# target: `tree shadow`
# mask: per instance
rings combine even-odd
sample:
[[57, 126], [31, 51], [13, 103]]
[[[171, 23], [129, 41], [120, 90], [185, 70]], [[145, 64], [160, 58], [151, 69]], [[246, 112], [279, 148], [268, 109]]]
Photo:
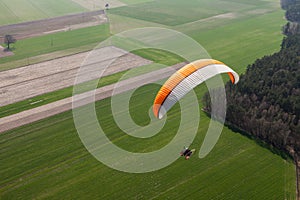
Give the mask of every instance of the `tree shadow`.
[[[293, 156], [288, 153], [285, 149], [280, 149], [278, 148], [273, 144], [267, 142], [257, 136], [255, 136], [245, 130], [242, 129], [233, 124], [228, 122], [226, 120], [224, 125], [226, 126], [235, 133], [241, 134], [242, 135], [254, 141], [255, 143], [264, 148], [267, 149], [274, 154], [275, 154], [281, 157], [282, 159], [287, 160], [294, 160]], [[211, 117], [210, 113], [204, 110], [203, 110], [206, 115], [211, 118]]]
[[11, 52], [15, 50], [17, 48], [13, 47], [11, 47], [8, 49], [7, 47], [2, 50], [5, 52]]

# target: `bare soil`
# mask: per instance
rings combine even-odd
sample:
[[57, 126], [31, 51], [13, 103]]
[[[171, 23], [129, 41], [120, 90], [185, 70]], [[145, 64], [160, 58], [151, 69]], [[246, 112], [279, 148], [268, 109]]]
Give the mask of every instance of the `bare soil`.
[[[0, 133], [24, 125], [58, 114], [72, 109], [72, 105], [75, 108], [85, 105], [94, 101], [96, 101], [127, 91], [137, 88], [150, 83], [153, 83], [164, 78], [168, 77], [181, 67], [187, 63], [179, 63], [179, 64], [172, 66], [131, 78], [121, 81], [116, 84], [112, 84], [96, 89], [96, 91], [88, 92], [81, 94], [75, 96], [77, 97], [72, 97], [64, 99], [42, 106], [29, 110], [5, 117], [0, 119]], [[92, 98], [94, 95], [95, 99]]]
[[[89, 67], [82, 66], [82, 63], [89, 54], [91, 52], [86, 52], [60, 58], [11, 70], [0, 72], [0, 106], [3, 106], [34, 97], [42, 94], [47, 93], [71, 86], [74, 84], [79, 68], [85, 67], [86, 73], [93, 74], [81, 81], [83, 82], [99, 78], [100, 76], [104, 76], [151, 63], [151, 61], [145, 59], [130, 53], [128, 53], [121, 57], [118, 56], [125, 54], [123, 50], [111, 46], [96, 50], [100, 54], [107, 54], [105, 56], [106, 60], [92, 60], [93, 63], [88, 66]], [[99, 74], [99, 69], [96, 67], [105, 62], [112, 62], [110, 61], [115, 60], [103, 74]]]
[[103, 10], [96, 10], [98, 11], [87, 12], [76, 14], [67, 15], [58, 17], [39, 20], [26, 22], [22, 23], [0, 26], [0, 42], [3, 43], [3, 37], [7, 34], [13, 35], [17, 39], [21, 39], [38, 36], [51, 33], [58, 32], [87, 27], [94, 26], [109, 22]]

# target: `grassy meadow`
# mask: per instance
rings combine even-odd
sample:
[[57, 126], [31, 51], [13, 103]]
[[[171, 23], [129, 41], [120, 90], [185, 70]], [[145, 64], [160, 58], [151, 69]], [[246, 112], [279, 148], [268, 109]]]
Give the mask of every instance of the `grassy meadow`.
[[[116, 171], [97, 161], [85, 148], [81, 142], [74, 126], [72, 112], [70, 111], [0, 134], [0, 199], [198, 199], [255, 199], [295, 199], [295, 166], [289, 158], [285, 159], [254, 141], [224, 126], [221, 137], [211, 153], [203, 159], [194, 156], [188, 161], [181, 158], [169, 166], [160, 170], [143, 174], [132, 174]], [[103, 40], [113, 33], [131, 28], [152, 25], [171, 28], [186, 34], [201, 44], [213, 58], [223, 61], [239, 73], [244, 73], [247, 65], [252, 63], [256, 59], [279, 50], [282, 38], [281, 27], [285, 22], [283, 18], [284, 14], [276, 0], [255, 0], [251, 1], [241, 0], [192, 0], [188, 1], [172, 0], [153, 1], [119, 0], [129, 6], [109, 9], [108, 14], [113, 18], [108, 25], [55, 34], [18, 41], [15, 47], [15, 56], [0, 59], [1, 66], [9, 67], [9, 63], [40, 55], [77, 49], [87, 44], [94, 44]], [[180, 109], [178, 105], [171, 109], [166, 125], [161, 132], [151, 138], [141, 139], [128, 136], [116, 124], [112, 116], [110, 97], [96, 103], [98, 119], [107, 135], [113, 143], [124, 149], [136, 152], [147, 152], [159, 149], [168, 143], [175, 136], [180, 120], [178, 116]], [[129, 106], [131, 116], [136, 123], [142, 126], [149, 122], [148, 111], [159, 88], [158, 85], [150, 84], [137, 89], [131, 98]], [[149, 49], [135, 51], [134, 53], [158, 63], [171, 64], [181, 61], [178, 57], [157, 50]], [[207, 130], [210, 118], [201, 112], [198, 133], [191, 147], [199, 150]], [[29, 108], [33, 99], [0, 108], [0, 116], [6, 116], [6, 112], [15, 113]], [[45, 98], [45, 102], [51, 102], [71, 95], [71, 87], [35, 98], [37, 100]], [[99, 86], [116, 82], [124, 73], [120, 73], [106, 78]], [[204, 84], [195, 89], [200, 101], [198, 108], [202, 108], [201, 99], [207, 89]], [[54, 45], [51, 47], [52, 37]], [[82, 125], [89, 127], [88, 123]], [[79, 109], [85, 110], [85, 106]], [[150, 69], [145, 69], [142, 73]]]

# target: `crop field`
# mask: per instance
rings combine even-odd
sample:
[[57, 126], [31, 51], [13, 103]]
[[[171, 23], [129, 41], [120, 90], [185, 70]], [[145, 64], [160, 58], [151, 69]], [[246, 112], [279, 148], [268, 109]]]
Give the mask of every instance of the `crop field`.
[[[284, 158], [264, 145], [225, 127], [217, 144], [207, 157], [199, 159], [197, 154], [187, 161], [180, 158], [170, 165], [157, 171], [141, 174], [124, 173], [110, 168], [95, 159], [85, 148], [81, 142], [74, 124], [72, 112], [68, 111], [0, 134], [0, 199], [204, 199], [296, 199], [295, 166], [291, 158]], [[261, 57], [278, 51], [282, 40], [281, 27], [285, 22], [283, 18], [284, 14], [279, 5], [279, 0], [191, 0], [187, 1], [175, 0], [163, 0], [159, 1], [149, 0], [114, 0], [114, 5], [107, 11], [110, 24], [46, 35], [18, 41], [14, 46], [14, 56], [0, 59], [0, 71], [25, 65], [26, 63], [39, 57], [46, 59], [62, 56], [67, 52], [77, 52], [89, 50], [112, 34], [133, 28], [152, 26], [170, 28], [185, 33], [201, 44], [212, 57], [227, 64], [239, 73], [244, 73], [248, 64]], [[163, 129], [155, 136], [145, 139], [131, 137], [122, 131], [113, 118], [110, 98], [96, 102], [97, 117], [108, 138], [119, 147], [132, 152], [150, 152], [160, 149], [170, 142], [175, 135], [180, 122], [180, 108], [177, 104], [168, 114], [168, 119]], [[79, 7], [81, 0], [74, 0], [77, 4], [67, 0], [58, 0], [64, 5], [57, 9], [47, 4], [58, 5], [57, 1], [44, 0], [26, 5], [24, 9], [32, 9], [39, 5], [42, 10], [22, 15], [20, 9], [17, 14], [1, 12], [12, 1], [0, 0], [0, 24], [4, 24], [2, 15], [11, 21], [23, 21], [94, 9], [93, 1], [89, 3], [90, 8]], [[150, 122], [148, 114], [159, 85], [149, 84], [138, 89], [134, 92], [129, 104], [130, 114], [135, 123], [143, 127]], [[48, 102], [71, 96], [72, 87], [57, 91], [0, 108], [0, 115], [5, 116], [9, 113], [19, 112], [33, 107], [30, 102], [43, 99]], [[155, 49], [149, 49], [132, 52], [156, 63], [172, 65], [183, 60], [175, 56]], [[211, 119], [201, 111], [198, 133], [191, 147], [199, 150]], [[105, 78], [97, 86], [115, 83], [125, 72], [121, 72]], [[195, 88], [199, 102], [199, 109], [202, 108], [201, 98], [207, 90], [205, 84]], [[90, 122], [85, 122], [81, 125], [89, 129]], [[153, 69], [149, 64], [149, 69], [141, 68], [145, 72]], [[86, 111], [85, 106], [79, 110]], [[120, 113], [126, 113], [124, 108]]]
[[190, 36], [203, 46], [213, 58], [219, 59], [230, 65], [238, 67], [234, 69], [240, 73], [244, 72], [247, 65], [251, 63], [256, 59], [270, 54], [279, 50], [282, 38], [281, 29], [285, 22], [283, 18], [284, 14], [280, 7], [279, 2], [275, 1], [263, 1], [259, 0], [253, 1], [239, 1], [229, 0], [223, 1], [215, 0], [211, 1], [207, 0], [201, 1], [194, 0], [187, 2], [166, 0], [159, 3], [154, 1], [143, 3], [112, 9], [108, 13], [110, 17], [110, 26], [113, 33], [125, 31], [129, 29], [156, 26], [174, 29]]
[[[232, 66], [237, 72], [242, 73], [244, 72], [247, 65], [253, 63], [255, 59], [260, 58], [265, 55], [269, 55], [279, 50], [281, 41], [283, 37], [280, 29], [284, 22], [282, 18], [283, 13], [280, 11], [276, 11], [255, 17], [234, 22], [225, 26], [216, 27], [206, 31], [188, 31], [187, 33], [205, 47], [213, 58], [219, 58], [227, 64]], [[261, 28], [266, 27], [268, 28]]]
[[96, 10], [105, 9], [105, 5], [108, 3], [109, 4], [109, 8], [120, 7], [120, 6], [124, 6], [127, 5], [118, 0], [108, 0], [110, 1], [102, 0], [73, 0], [71, 1], [75, 2], [85, 8], [89, 10]]
[[247, 2], [234, 1], [212, 0], [192, 0], [188, 2], [189, 3], [179, 0], [167, 0], [159, 2], [153, 1], [130, 5], [123, 7], [115, 8], [110, 10], [109, 13], [113, 14], [120, 15], [152, 22], [159, 23], [164, 25], [173, 26], [188, 23], [207, 18], [226, 13], [244, 13], [248, 11], [267, 8], [270, 9], [270, 5], [274, 6], [272, 3], [259, 0], [255, 1]]
[[[72, 96], [73, 86], [63, 88], [59, 90], [36, 96], [32, 98], [28, 99], [4, 106], [0, 107], [0, 118], [21, 112], [27, 110], [56, 101]], [[140, 51], [134, 51], [133, 53], [140, 56], [153, 61], [154, 63], [152, 64], [141, 66], [136, 69], [134, 74], [132, 74], [132, 77], [149, 72], [160, 69], [162, 64], [167, 66], [171, 66], [184, 61], [180, 58], [176, 57], [176, 56], [169, 53], [152, 49]], [[116, 73], [102, 77], [98, 83], [97, 88], [107, 85], [115, 83], [128, 71], [123, 68], [124, 71]], [[90, 84], [86, 82], [82, 84], [83, 90], [82, 88], [81, 92], [89, 91], [90, 85], [94, 83], [94, 79]]]
[[[74, 53], [77, 53], [81, 51], [85, 51], [93, 49], [100, 42], [106, 39], [110, 35], [108, 23], [102, 25], [96, 26], [63, 32], [60, 32], [37, 37], [30, 38], [17, 41], [14, 45], [14, 56], [5, 57], [0, 60], [0, 64], [3, 63], [10, 63], [7, 65], [0, 65], [0, 71], [14, 68], [18, 66], [22, 66], [32, 64], [31, 59], [37, 56], [54, 52], [63, 51], [73, 49]], [[17, 61], [18, 59], [19, 61], [15, 66], [12, 62]], [[88, 48], [85, 47], [88, 46]], [[50, 57], [50, 55], [47, 56]], [[56, 56], [59, 57], [59, 55]]]
[[21, 0], [23, 1], [15, 0], [0, 0], [0, 25], [3, 25], [35, 20], [46, 18], [54, 17], [74, 13], [83, 12], [87, 10], [79, 5], [70, 0], [58, 0], [54, 1], [48, 0]]
[[155, 1], [153, 0], [108, 0], [110, 1], [104, 0], [73, 0], [71, 1], [75, 2], [85, 8], [89, 10], [93, 10], [106, 9], [105, 5], [108, 4], [109, 4], [109, 8], [113, 8], [120, 7], [133, 4], [137, 4], [146, 2]]

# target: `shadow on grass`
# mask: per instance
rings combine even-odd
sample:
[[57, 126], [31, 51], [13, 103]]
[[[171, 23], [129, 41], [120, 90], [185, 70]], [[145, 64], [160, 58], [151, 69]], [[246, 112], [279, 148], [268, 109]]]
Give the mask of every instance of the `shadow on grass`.
[[7, 47], [3, 49], [3, 52], [11, 52], [15, 50], [15, 47], [11, 47], [9, 48]]

